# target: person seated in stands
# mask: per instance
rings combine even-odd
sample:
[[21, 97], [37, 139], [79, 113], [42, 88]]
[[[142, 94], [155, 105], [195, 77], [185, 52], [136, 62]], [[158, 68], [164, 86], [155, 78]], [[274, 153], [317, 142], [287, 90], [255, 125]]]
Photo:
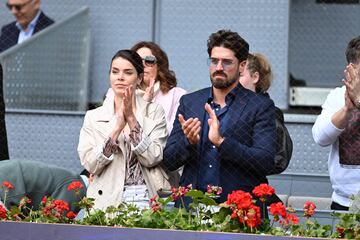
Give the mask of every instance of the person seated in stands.
[[[209, 185], [222, 187], [223, 191], [215, 201], [224, 202], [232, 191], [239, 190], [250, 192], [261, 183], [268, 183], [266, 176], [274, 166], [275, 144], [276, 135], [275, 128], [275, 109], [273, 101], [267, 97], [253, 92], [241, 86], [239, 82], [239, 76], [244, 70], [248, 55], [249, 45], [238, 33], [227, 30], [220, 30], [210, 35], [207, 44], [209, 71], [211, 86], [195, 92], [182, 96], [173, 128], [166, 145], [164, 152], [164, 164], [168, 170], [173, 171], [184, 165], [183, 172], [180, 181], [181, 186], [192, 184], [194, 189], [206, 192]], [[185, 198], [185, 205], [190, 204], [190, 199]], [[178, 201], [176, 207], [183, 203]]]
[[5, 121], [5, 107], [3, 95], [3, 73], [2, 66], [0, 63], [0, 150], [0, 161], [3, 160], [9, 159], [8, 147], [7, 140], [7, 135]]
[[330, 153], [328, 159], [328, 168], [333, 190], [331, 209], [336, 210], [348, 210], [351, 203], [350, 196], [356, 194], [360, 189], [360, 133], [359, 129], [360, 115], [360, 36], [354, 38], [348, 43], [345, 55], [348, 64], [344, 72], [345, 74], [344, 86], [336, 88], [329, 93], [322, 107], [321, 113], [317, 118], [313, 126], [312, 131], [314, 141], [322, 147], [331, 146]]
[[141, 57], [134, 50], [120, 50], [113, 56], [110, 67], [110, 84], [114, 94], [114, 98], [106, 98], [102, 106], [93, 110], [87, 111], [80, 134], [78, 149], [81, 164], [94, 177], [87, 190], [87, 196], [95, 199], [94, 208], [104, 210], [109, 206], [117, 206], [122, 202], [132, 202], [141, 208], [149, 206], [148, 199], [158, 194], [156, 184], [159, 179], [154, 179], [152, 173], [159, 168], [163, 158], [163, 151], [168, 135], [164, 110], [161, 106], [155, 103], [145, 101], [142, 96], [135, 94], [136, 86], [143, 81], [144, 68]]
[[16, 19], [16, 21], [6, 25], [1, 29], [0, 43], [0, 52], [2, 52], [9, 48], [26, 40], [30, 38], [34, 34], [44, 29], [54, 23], [54, 21], [45, 15], [40, 9], [41, 0], [7, 0], [6, 4], [8, 8]]
[[[242, 86], [254, 92], [263, 94], [269, 97], [267, 92], [271, 85], [272, 77], [272, 70], [269, 62], [265, 56], [259, 53], [255, 53], [253, 54], [249, 54], [244, 72], [240, 76], [239, 80]], [[277, 142], [275, 158], [275, 167], [273, 171], [268, 174], [278, 174], [282, 172], [286, 169], [289, 164], [292, 154], [293, 149], [293, 145], [292, 140], [285, 125], [284, 120], [283, 112], [276, 106], [276, 115]]]
[[[88, 183], [87, 177], [75, 173], [69, 170], [55, 166], [35, 161], [17, 160], [16, 159], [0, 161], [0, 185], [7, 181], [13, 185], [13, 189], [9, 190], [6, 195], [6, 201], [4, 201], [4, 187], [0, 188], [0, 201], [5, 202], [7, 210], [14, 206], [18, 206], [22, 198], [26, 196], [31, 200], [31, 203], [27, 206], [37, 211], [44, 196], [63, 200], [67, 202], [71, 211], [78, 212], [80, 209], [75, 203], [79, 202], [86, 194], [86, 187]], [[79, 195], [76, 194], [72, 191], [67, 189], [70, 184], [75, 181], [79, 181], [84, 187], [79, 189]]]
[[[169, 63], [167, 55], [160, 47], [160, 46], [153, 42], [142, 41], [135, 44], [131, 49], [137, 52], [143, 60], [144, 70], [144, 75], [143, 80], [139, 85], [136, 94], [140, 94], [143, 96], [144, 100], [154, 102], [159, 104], [164, 108], [168, 131], [170, 133], [172, 129], [175, 116], [179, 103], [180, 97], [186, 93], [186, 90], [176, 86], [177, 82], [174, 72], [169, 69]], [[113, 97], [113, 92], [110, 87], [106, 97]]]

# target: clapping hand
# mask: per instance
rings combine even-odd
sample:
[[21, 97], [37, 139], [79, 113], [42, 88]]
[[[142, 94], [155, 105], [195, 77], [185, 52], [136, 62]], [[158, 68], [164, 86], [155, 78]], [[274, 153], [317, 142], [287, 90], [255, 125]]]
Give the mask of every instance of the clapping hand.
[[155, 77], [151, 79], [150, 78], [149, 86], [146, 88], [145, 93], [143, 97], [144, 100], [148, 102], [151, 102], [154, 96], [154, 91]]
[[211, 107], [207, 102], [205, 105], [205, 109], [206, 111], [209, 115], [208, 123], [209, 127], [209, 131], [208, 136], [210, 141], [217, 147], [219, 147], [224, 140], [220, 133], [220, 124], [214, 110]]
[[350, 63], [346, 68], [344, 71], [345, 79], [343, 79], [343, 81], [346, 87], [347, 95], [351, 100], [352, 102], [356, 104], [360, 99], [360, 77], [359, 72], [355, 67], [354, 65]]
[[122, 100], [123, 106], [123, 111], [124, 117], [129, 126], [130, 130], [131, 129], [135, 128], [137, 122], [134, 111], [133, 107], [133, 100], [134, 94], [133, 87], [131, 86], [127, 88], [126, 89], [123, 96], [123, 102]]
[[198, 143], [200, 141], [200, 137], [201, 123], [199, 119], [197, 118], [190, 118], [186, 120], [184, 119], [183, 115], [179, 114], [178, 117], [178, 119], [182, 127], [182, 129], [190, 144], [194, 145]]

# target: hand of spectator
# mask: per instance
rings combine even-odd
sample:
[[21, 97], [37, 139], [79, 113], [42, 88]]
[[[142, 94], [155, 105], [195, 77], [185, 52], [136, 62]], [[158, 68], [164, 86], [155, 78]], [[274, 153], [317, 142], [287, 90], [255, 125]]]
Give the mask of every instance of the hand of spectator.
[[344, 95], [345, 99], [345, 107], [347, 111], [352, 110], [354, 107], [355, 109], [355, 106], [349, 95], [348, 89], [346, 86], [345, 97]]
[[345, 79], [343, 81], [346, 87], [348, 96], [354, 104], [358, 104], [357, 103], [360, 99], [360, 74], [353, 64], [349, 64], [344, 71]]
[[115, 128], [112, 133], [111, 137], [113, 141], [116, 141], [120, 133], [124, 128], [126, 124], [126, 120], [125, 118], [123, 108], [124, 110], [124, 101], [122, 101], [121, 106], [120, 108], [116, 110], [116, 124]]
[[179, 114], [178, 117], [180, 123], [182, 127], [182, 129], [189, 142], [189, 143], [193, 145], [198, 143], [200, 141], [200, 137], [201, 123], [199, 119], [197, 118], [190, 118], [186, 120], [184, 119], [183, 115]]
[[224, 140], [220, 133], [220, 124], [214, 111], [208, 103], [205, 104], [205, 109], [207, 113], [208, 113], [210, 118], [208, 119], [209, 131], [208, 136], [210, 141], [217, 147], [219, 147]]
[[133, 100], [134, 94], [133, 87], [129, 87], [125, 90], [123, 98], [123, 107], [124, 105], [123, 111], [124, 117], [129, 126], [130, 130], [131, 129], [135, 128], [137, 121], [137, 120], [134, 113], [133, 104]]
[[154, 91], [155, 77], [151, 79], [149, 83], [149, 86], [146, 88], [145, 93], [143, 97], [144, 100], [148, 102], [151, 102], [153, 100], [154, 96]]

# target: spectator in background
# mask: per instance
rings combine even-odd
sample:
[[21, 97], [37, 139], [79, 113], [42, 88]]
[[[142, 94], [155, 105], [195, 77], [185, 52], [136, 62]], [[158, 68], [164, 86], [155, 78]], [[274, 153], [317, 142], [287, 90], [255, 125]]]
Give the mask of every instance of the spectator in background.
[[349, 42], [346, 51], [347, 66], [344, 72], [345, 74], [345, 86], [339, 87], [331, 91], [322, 107], [322, 112], [317, 118], [315, 123], [312, 129], [313, 137], [316, 143], [323, 147], [331, 145], [331, 149], [328, 160], [328, 165], [330, 178], [333, 190], [331, 209], [336, 210], [348, 210], [351, 202], [349, 198], [352, 195], [357, 193], [360, 189], [360, 130], [359, 132], [360, 121], [360, 35]]
[[[78, 149], [79, 156], [82, 164], [89, 173], [93, 176], [93, 180], [90, 184], [87, 192], [87, 196], [95, 199], [95, 208], [104, 210], [109, 206], [116, 206], [123, 202], [132, 202], [139, 207], [149, 206], [148, 200], [155, 195], [160, 195], [156, 183], [165, 181], [165, 179], [154, 179], [152, 174], [157, 169], [163, 172], [160, 165], [163, 158], [163, 150], [168, 136], [164, 111], [162, 107], [155, 103], [145, 101], [142, 96], [135, 94], [136, 87], [142, 80], [144, 69], [141, 57], [133, 50], [120, 50], [113, 56], [110, 67], [110, 84], [115, 96], [106, 98], [102, 106], [93, 110], [87, 111], [80, 134]], [[169, 194], [171, 188], [169, 183]]]
[[[55, 166], [34, 161], [7, 160], [7, 161], [0, 161], [0, 185], [7, 181], [11, 183], [14, 188], [7, 193], [6, 206], [9, 210], [13, 205], [18, 206], [22, 197], [26, 196], [31, 199], [31, 203], [29, 206], [36, 210], [38, 209], [42, 199], [45, 196], [66, 201], [69, 205], [71, 211], [78, 212], [80, 209], [75, 203], [79, 202], [85, 195], [88, 182], [87, 177], [79, 175], [69, 170]], [[79, 181], [84, 186], [79, 191], [79, 195], [76, 195], [74, 192], [67, 189], [70, 184], [75, 181]], [[4, 196], [2, 187], [0, 189], [0, 201], [4, 202], [3, 196]]]
[[[248, 43], [235, 32], [228, 30], [221, 30], [210, 35], [208, 42], [209, 66], [209, 72], [212, 86], [183, 96], [180, 100], [178, 115], [164, 151], [164, 165], [170, 170], [175, 170], [184, 165], [184, 167], [180, 182], [181, 187], [192, 184], [193, 188], [206, 192], [208, 185], [219, 186], [224, 189], [217, 201], [224, 202], [232, 191], [239, 190], [251, 192], [255, 186], [268, 182], [266, 176], [274, 167], [274, 160], [276, 139], [275, 124], [275, 107], [271, 99], [263, 95], [257, 94], [241, 86], [238, 80], [240, 75], [244, 70], [248, 55], [249, 47]], [[185, 204], [190, 203], [187, 198]], [[182, 204], [177, 201], [176, 206]]]
[[7, 140], [7, 135], [5, 121], [5, 108], [3, 94], [3, 72], [1, 64], [0, 65], [0, 160], [4, 160], [9, 159], [8, 147]]
[[40, 10], [41, 0], [8, 0], [6, 4], [8, 8], [12, 13], [17, 20], [1, 28], [0, 45], [0, 52], [2, 52], [9, 48], [30, 38], [34, 34], [44, 29], [50, 25], [54, 23], [54, 21], [48, 17]]
[[[177, 80], [173, 71], [169, 70], [169, 63], [167, 55], [160, 47], [160, 46], [153, 42], [142, 41], [134, 45], [131, 49], [138, 53], [143, 60], [144, 70], [144, 76], [143, 80], [139, 85], [136, 93], [141, 95], [147, 101], [158, 103], [164, 108], [168, 132], [170, 133], [172, 129], [177, 109], [179, 105], [179, 98], [187, 92], [183, 89], [177, 86]], [[114, 95], [110, 88], [106, 97]]]
[[[257, 53], [253, 54], [249, 54], [244, 72], [240, 76], [239, 80], [242, 86], [254, 92], [263, 94], [269, 97], [269, 95], [267, 92], [270, 87], [272, 79], [272, 70], [269, 62], [264, 55]], [[269, 174], [279, 174], [284, 171], [288, 166], [292, 155], [293, 145], [292, 141], [284, 122], [284, 118], [283, 113], [279, 108], [275, 107], [276, 109], [276, 122], [277, 142], [275, 158], [275, 166], [273, 170]]]

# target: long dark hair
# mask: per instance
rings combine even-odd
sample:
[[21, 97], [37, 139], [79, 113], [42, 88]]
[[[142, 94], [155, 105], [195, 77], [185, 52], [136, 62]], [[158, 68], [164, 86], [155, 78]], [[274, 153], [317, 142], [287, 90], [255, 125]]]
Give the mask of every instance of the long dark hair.
[[130, 49], [136, 51], [141, 48], [147, 48], [151, 50], [152, 54], [156, 57], [157, 61], [158, 70], [157, 74], [157, 78], [156, 80], [160, 82], [160, 90], [165, 93], [166, 93], [178, 84], [175, 75], [173, 71], [169, 69], [169, 63], [167, 55], [160, 47], [160, 46], [153, 42], [142, 41], [137, 43]]

